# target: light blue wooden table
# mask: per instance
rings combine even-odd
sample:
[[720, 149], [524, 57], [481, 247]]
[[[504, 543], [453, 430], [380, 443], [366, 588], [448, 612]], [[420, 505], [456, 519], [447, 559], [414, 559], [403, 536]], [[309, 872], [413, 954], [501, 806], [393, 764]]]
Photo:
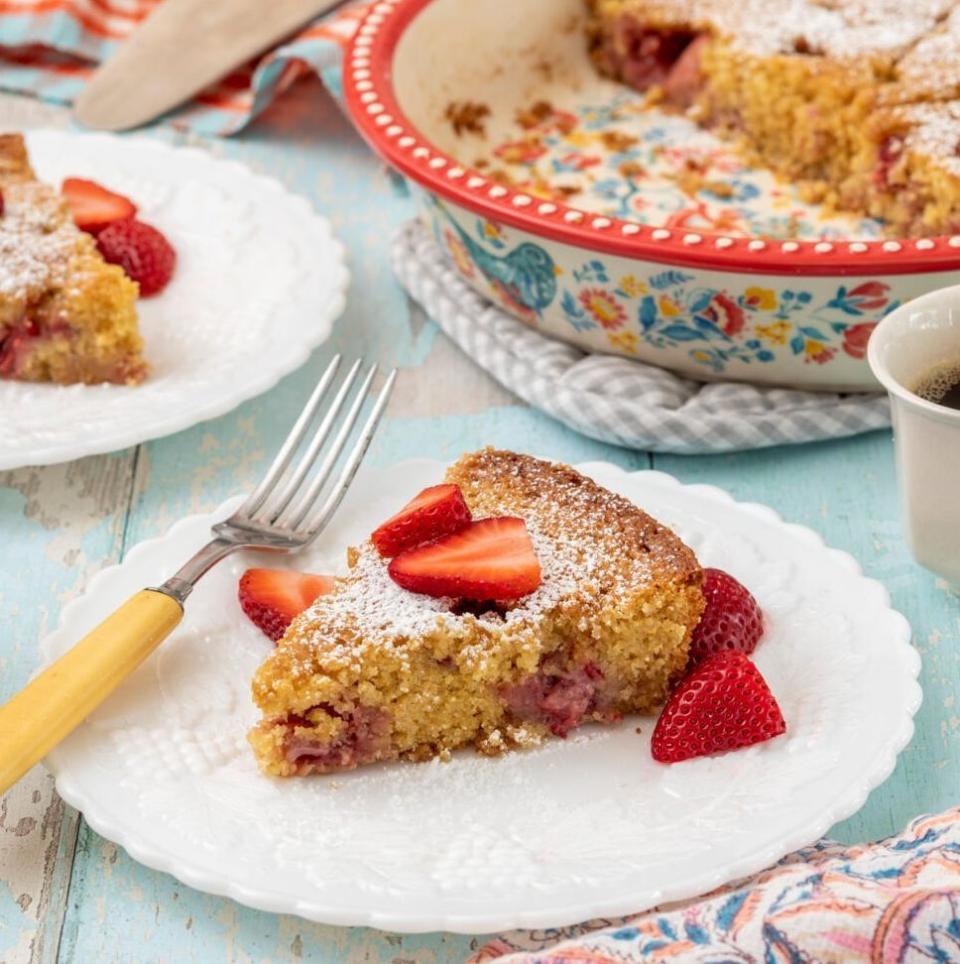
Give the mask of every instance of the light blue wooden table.
[[[301, 369], [270, 392], [218, 420], [132, 450], [61, 466], [0, 473], [0, 700], [10, 696], [38, 665], [37, 638], [55, 625], [61, 608], [101, 568], [119, 560], [134, 543], [161, 533], [184, 514], [214, 508], [227, 496], [250, 488], [332, 352], [363, 353], [404, 370], [389, 417], [369, 456], [382, 466], [414, 455], [447, 459], [488, 443], [570, 460], [605, 459], [630, 469], [656, 467], [689, 482], [708, 482], [728, 489], [737, 499], [762, 501], [860, 559], [867, 573], [883, 581], [912, 624], [923, 662], [924, 701], [915, 738], [887, 783], [873, 793], [861, 812], [833, 830], [842, 841], [864, 840], [892, 832], [915, 814], [954, 805], [960, 797], [960, 600], [911, 560], [900, 536], [889, 432], [829, 443], [717, 457], [665, 457], [611, 447], [582, 437], [514, 400], [461, 355], [432, 324], [411, 312], [388, 267], [387, 243], [392, 231], [411, 215], [410, 203], [315, 83], [302, 87], [241, 137], [205, 146], [279, 178], [309, 198], [331, 221], [348, 248], [354, 279], [347, 308], [330, 341]], [[215, 961], [457, 961], [480, 943], [478, 938], [441, 934], [410, 936], [321, 926], [255, 911], [190, 889], [171, 877], [139, 866], [58, 801], [47, 774], [39, 767], [0, 803], [0, 962]], [[0, 130], [65, 122], [62, 111], [14, 98], [0, 98]]]

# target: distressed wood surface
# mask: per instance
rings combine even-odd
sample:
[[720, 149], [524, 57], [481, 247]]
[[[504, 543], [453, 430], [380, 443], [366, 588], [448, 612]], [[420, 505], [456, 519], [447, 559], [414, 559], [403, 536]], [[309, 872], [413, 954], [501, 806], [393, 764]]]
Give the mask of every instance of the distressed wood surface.
[[[100, 568], [115, 563], [137, 541], [162, 533], [185, 513], [210, 509], [255, 481], [322, 367], [336, 349], [399, 365], [406, 373], [369, 458], [382, 465], [415, 455], [450, 460], [463, 451], [489, 443], [569, 460], [606, 459], [629, 469], [654, 466], [687, 481], [719, 484], [740, 499], [764, 502], [858, 557], [868, 574], [882, 580], [911, 622], [923, 661], [924, 700], [915, 737], [890, 780], [872, 794], [861, 812], [832, 831], [843, 841], [865, 840], [892, 832], [914, 815], [955, 804], [960, 793], [960, 710], [955, 699], [960, 670], [960, 608], [957, 596], [912, 562], [900, 536], [889, 433], [802, 447], [715, 457], [656, 457], [590, 441], [518, 402], [460, 354], [419, 311], [411, 309], [390, 273], [385, 245], [392, 231], [411, 214], [410, 204], [316, 84], [306, 84], [236, 139], [200, 144], [277, 177], [310, 199], [329, 218], [348, 247], [353, 281], [347, 309], [328, 343], [302, 368], [271, 391], [222, 418], [128, 451], [53, 467], [0, 472], [0, 700], [21, 686], [38, 665], [38, 639], [56, 624], [60, 610]], [[455, 935], [395, 935], [369, 930], [327, 927], [256, 911], [189, 889], [167, 875], [145, 869], [95, 833], [55, 796], [50, 778], [39, 766], [0, 802], [0, 962], [211, 961], [455, 961], [463, 958], [481, 939]], [[67, 124], [63, 110], [16, 97], [0, 97], [0, 130]], [[150, 135], [183, 140], [167, 130]]]

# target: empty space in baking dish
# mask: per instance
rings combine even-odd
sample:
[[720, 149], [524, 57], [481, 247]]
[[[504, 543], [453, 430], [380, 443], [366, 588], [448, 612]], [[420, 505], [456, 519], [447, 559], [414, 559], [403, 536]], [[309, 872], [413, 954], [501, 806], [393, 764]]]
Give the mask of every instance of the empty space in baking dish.
[[393, 63], [394, 90], [400, 107], [427, 140], [463, 164], [524, 193], [596, 213], [662, 227], [739, 236], [810, 239], [871, 239], [883, 235], [877, 220], [832, 212], [803, 200], [798, 190], [761, 167], [753, 166], [738, 151], [686, 117], [647, 106], [644, 96], [598, 75], [588, 53], [583, 0], [516, 0], [502, 11], [464, 0], [435, 0], [416, 16], [399, 41]]

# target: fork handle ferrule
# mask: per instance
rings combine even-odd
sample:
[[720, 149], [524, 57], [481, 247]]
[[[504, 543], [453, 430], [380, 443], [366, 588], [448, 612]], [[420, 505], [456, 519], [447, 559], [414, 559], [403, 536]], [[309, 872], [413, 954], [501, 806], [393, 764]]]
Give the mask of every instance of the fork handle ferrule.
[[215, 564], [240, 547], [238, 543], [221, 537], [217, 537], [205, 545], [172, 576], [156, 590], [169, 596], [182, 606], [193, 590], [197, 581]]
[[145, 588], [134, 595], [63, 655], [42, 672], [0, 709], [0, 795], [4, 792], [84, 720], [169, 634], [181, 621], [183, 610], [180, 602], [165, 593]]

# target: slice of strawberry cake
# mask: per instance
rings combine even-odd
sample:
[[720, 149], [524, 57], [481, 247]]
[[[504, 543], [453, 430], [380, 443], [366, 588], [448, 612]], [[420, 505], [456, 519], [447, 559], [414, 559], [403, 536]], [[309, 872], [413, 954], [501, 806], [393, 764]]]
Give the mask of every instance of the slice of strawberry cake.
[[252, 694], [264, 717], [249, 737], [264, 772], [285, 776], [350, 768], [379, 760], [444, 758], [455, 748], [471, 745], [486, 755], [537, 743], [550, 735], [562, 736], [585, 721], [612, 721], [629, 712], [651, 712], [660, 706], [687, 664], [691, 635], [703, 611], [702, 573], [692, 552], [669, 530], [627, 501], [567, 467], [504, 451], [485, 450], [462, 458], [449, 470], [445, 484], [427, 490], [349, 555], [350, 572], [295, 620], [255, 676]]
[[38, 181], [30, 166], [24, 142], [20, 135], [0, 135], [0, 377], [31, 381], [136, 384], [146, 375], [135, 304], [139, 290], [120, 267], [106, 263], [93, 237], [78, 228], [64, 199], [52, 188]]

